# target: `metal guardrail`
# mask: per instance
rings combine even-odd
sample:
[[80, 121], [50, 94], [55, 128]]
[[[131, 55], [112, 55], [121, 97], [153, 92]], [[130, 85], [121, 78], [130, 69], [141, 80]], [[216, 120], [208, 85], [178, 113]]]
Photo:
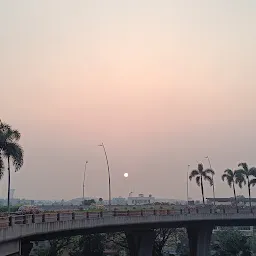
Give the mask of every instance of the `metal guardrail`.
[[[221, 208], [223, 209], [211, 208], [201, 208], [195, 208], [191, 209], [187, 208], [176, 209], [144, 210], [132, 210], [120, 211], [116, 210], [112, 211], [83, 212], [69, 212], [47, 213], [34, 214], [18, 215], [13, 215], [4, 217], [0, 217], [0, 229], [7, 228], [10, 226], [31, 224], [38, 223], [65, 221], [88, 219], [108, 218], [111, 217], [113, 218], [118, 217], [132, 217], [145, 216], [143, 217], [152, 216], [159, 216], [182, 215], [187, 215], [206, 214], [207, 216], [211, 215], [226, 214], [255, 214], [251, 209]], [[256, 208], [255, 213], [256, 215]]]

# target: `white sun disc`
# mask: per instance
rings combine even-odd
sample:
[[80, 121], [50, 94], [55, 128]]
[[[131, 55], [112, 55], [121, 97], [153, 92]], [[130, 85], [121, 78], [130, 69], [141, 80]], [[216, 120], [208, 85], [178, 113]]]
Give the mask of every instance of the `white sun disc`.
[[128, 173], [124, 173], [124, 177], [127, 178], [128, 177]]

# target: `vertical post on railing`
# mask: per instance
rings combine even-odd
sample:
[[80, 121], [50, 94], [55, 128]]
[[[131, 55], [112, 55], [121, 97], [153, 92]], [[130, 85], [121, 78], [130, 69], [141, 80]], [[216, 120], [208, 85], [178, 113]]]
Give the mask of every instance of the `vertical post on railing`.
[[223, 208], [223, 212], [225, 215], [225, 208]]
[[116, 209], [114, 209], [113, 214], [114, 218], [116, 215]]
[[143, 216], [143, 209], [141, 209], [141, 216]]
[[72, 212], [72, 220], [75, 220], [75, 214], [76, 213]]
[[86, 218], [89, 219], [89, 212], [87, 210], [86, 214]]
[[170, 211], [171, 210], [167, 209], [167, 215], [170, 215]]
[[128, 209], [127, 211], [127, 216], [131, 215], [130, 214], [130, 211]]
[[13, 216], [9, 216], [9, 226], [13, 226]]
[[32, 222], [34, 225], [35, 221], [35, 214], [33, 214], [32, 217]]
[[183, 212], [181, 208], [180, 210], [180, 214], [184, 213]]
[[154, 215], [156, 215], [156, 209], [154, 209]]
[[100, 214], [100, 218], [103, 218], [103, 211], [101, 211]]
[[45, 214], [43, 214], [42, 217], [42, 221], [44, 224], [45, 220]]
[[212, 214], [212, 209], [210, 207], [210, 214]]
[[198, 214], [199, 213], [199, 209], [197, 207], [196, 209], [196, 213]]
[[190, 208], [188, 208], [188, 214], [190, 214]]
[[26, 224], [27, 222], [27, 216], [25, 215], [23, 215], [23, 224]]
[[57, 216], [57, 221], [60, 221], [60, 213], [58, 211]]

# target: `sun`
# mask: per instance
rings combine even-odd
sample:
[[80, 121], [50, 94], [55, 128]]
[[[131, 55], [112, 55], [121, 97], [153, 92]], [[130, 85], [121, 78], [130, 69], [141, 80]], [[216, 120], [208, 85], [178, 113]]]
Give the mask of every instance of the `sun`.
[[124, 173], [124, 177], [127, 178], [128, 177], [128, 173]]

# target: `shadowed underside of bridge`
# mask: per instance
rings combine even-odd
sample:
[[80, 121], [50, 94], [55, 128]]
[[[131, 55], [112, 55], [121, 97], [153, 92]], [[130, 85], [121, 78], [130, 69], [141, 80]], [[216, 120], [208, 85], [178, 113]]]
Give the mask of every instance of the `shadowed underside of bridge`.
[[[256, 226], [256, 219], [254, 220], [234, 220], [226, 221], [228, 220], [211, 221], [207, 220], [183, 222], [167, 222], [144, 223], [132, 224], [118, 225], [113, 225], [97, 227], [81, 227], [72, 229], [62, 230], [58, 230], [50, 231], [46, 233], [42, 232], [42, 233], [38, 232], [34, 234], [21, 237], [27, 240], [34, 241], [49, 240], [61, 237], [67, 237], [71, 236], [82, 235], [90, 233], [105, 233], [122, 232], [120, 231], [126, 232], [132, 230], [132, 231], [137, 230], [153, 229], [164, 228], [178, 228], [185, 227], [183, 228], [204, 226], [209, 224], [214, 227], [217, 226]], [[40, 225], [42, 224], [37, 224]]]

